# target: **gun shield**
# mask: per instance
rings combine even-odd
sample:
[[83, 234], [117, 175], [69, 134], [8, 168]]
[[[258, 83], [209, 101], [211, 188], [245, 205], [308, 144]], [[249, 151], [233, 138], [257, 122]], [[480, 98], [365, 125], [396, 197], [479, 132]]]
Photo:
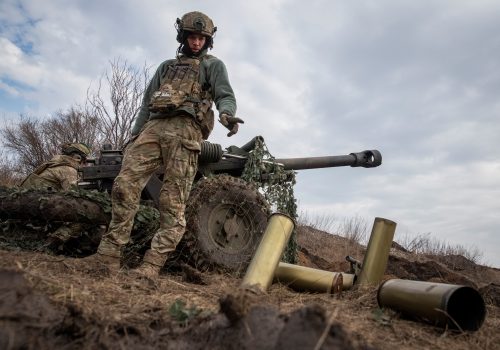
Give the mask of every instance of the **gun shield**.
[[285, 214], [278, 213], [274, 213], [270, 216], [269, 221], [260, 243], [248, 267], [241, 286], [248, 287], [254, 286], [262, 291], [266, 291], [271, 284], [274, 274], [284, 250], [290, 238], [292, 232], [295, 226], [294, 220]]
[[276, 281], [284, 284], [297, 291], [325, 293], [333, 294], [342, 290], [346, 290], [352, 287], [354, 279], [354, 275], [317, 269], [281, 262], [279, 263], [274, 276]]
[[456, 329], [472, 331], [478, 330], [484, 321], [486, 313], [486, 309], [484, 301], [479, 292], [473, 288], [467, 286], [428, 282], [397, 279], [390, 279], [381, 284], [378, 290], [377, 299], [380, 307], [386, 307], [403, 313], [407, 315], [419, 318], [441, 327], [447, 326]]
[[387, 219], [377, 217], [374, 222], [371, 234], [361, 269], [360, 275], [357, 280], [357, 284], [364, 286], [369, 285], [376, 285], [381, 281], [386, 269], [390, 250], [395, 232], [396, 223]]

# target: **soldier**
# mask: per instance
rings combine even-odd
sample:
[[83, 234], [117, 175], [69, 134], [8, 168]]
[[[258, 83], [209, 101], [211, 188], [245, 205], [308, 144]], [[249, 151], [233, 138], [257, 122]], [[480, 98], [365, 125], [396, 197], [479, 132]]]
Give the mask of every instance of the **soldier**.
[[[40, 189], [60, 191], [67, 191], [73, 188], [77, 188], [78, 182], [78, 170], [81, 165], [85, 163], [87, 158], [91, 155], [91, 150], [85, 143], [68, 143], [63, 145], [61, 150], [62, 154], [56, 155], [50, 160], [44, 163], [37, 168], [23, 180], [20, 187], [31, 189]], [[48, 234], [49, 241], [47, 246], [55, 248], [60, 248], [62, 244], [71, 238], [77, 236], [81, 233], [82, 227], [79, 223], [64, 223], [56, 230]]]
[[224, 63], [219, 59], [206, 53], [213, 47], [213, 39], [216, 29], [211, 19], [201, 12], [189, 12], [176, 21], [178, 47], [176, 58], [167, 60], [161, 63], [146, 89], [141, 107], [136, 118], [132, 131], [132, 141], [126, 148], [120, 173], [115, 179], [112, 190], [112, 220], [100, 243], [96, 254], [84, 259], [105, 263], [111, 270], [118, 271], [123, 247], [129, 241], [134, 218], [138, 208], [141, 193], [152, 174], [162, 166], [164, 170], [163, 185], [161, 190], [159, 203], [160, 217], [160, 227], [153, 237], [150, 249], [146, 251], [142, 264], [135, 270], [140, 276], [157, 277], [168, 256], [174, 250], [184, 234], [186, 222], [184, 214], [186, 204], [197, 169], [197, 164], [202, 139], [207, 139], [214, 126], [214, 113], [211, 106], [214, 102], [219, 112], [219, 122], [229, 129], [228, 137], [234, 135], [243, 121], [235, 116], [236, 102]]
[[20, 186], [21, 188], [42, 189], [51, 189], [57, 191], [68, 191], [72, 186], [76, 187], [78, 182], [78, 170], [81, 165], [84, 164], [87, 158], [91, 153], [90, 147], [82, 143], [67, 143], [62, 146], [61, 150], [62, 154], [54, 156], [51, 160], [44, 163], [38, 167], [24, 179]]

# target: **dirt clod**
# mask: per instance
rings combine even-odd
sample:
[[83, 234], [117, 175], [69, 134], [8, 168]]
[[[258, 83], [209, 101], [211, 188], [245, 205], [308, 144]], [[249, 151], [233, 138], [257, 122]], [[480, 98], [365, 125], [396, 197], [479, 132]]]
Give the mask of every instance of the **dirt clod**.
[[219, 300], [220, 306], [220, 310], [225, 314], [228, 319], [232, 324], [236, 323], [245, 317], [253, 306], [258, 303], [258, 299], [257, 294], [248, 289], [240, 288], [232, 293], [226, 295]]
[[55, 341], [54, 336], [64, 319], [64, 311], [54, 306], [47, 296], [33, 291], [28, 282], [21, 272], [8, 269], [0, 269], [0, 348], [5, 349], [11, 349], [32, 348], [34, 344], [38, 344], [43, 348], [47, 348], [49, 344], [54, 344]]

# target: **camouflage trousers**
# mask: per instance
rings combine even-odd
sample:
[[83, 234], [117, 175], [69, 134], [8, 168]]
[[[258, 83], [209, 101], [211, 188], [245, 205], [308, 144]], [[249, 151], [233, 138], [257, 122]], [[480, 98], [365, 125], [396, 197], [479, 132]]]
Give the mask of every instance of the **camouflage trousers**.
[[120, 247], [129, 242], [135, 214], [138, 209], [141, 193], [150, 178], [160, 167], [164, 167], [164, 176], [159, 198], [160, 226], [152, 240], [151, 249], [161, 254], [165, 254], [174, 250], [181, 239], [185, 231], [186, 222], [184, 214], [187, 201], [197, 169], [198, 156], [201, 149], [201, 143], [202, 137], [200, 129], [192, 117], [184, 116], [176, 116], [171, 118], [151, 120], [146, 124], [136, 140], [128, 146], [125, 152], [121, 170], [114, 182], [112, 190], [112, 218], [108, 230], [104, 235], [98, 249], [99, 253], [111, 256], [120, 256]]

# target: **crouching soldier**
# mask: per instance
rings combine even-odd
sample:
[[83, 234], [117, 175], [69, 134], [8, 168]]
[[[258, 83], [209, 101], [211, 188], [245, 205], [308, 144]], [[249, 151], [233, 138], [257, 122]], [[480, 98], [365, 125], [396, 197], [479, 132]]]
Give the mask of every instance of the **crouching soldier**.
[[[72, 189], [76, 189], [78, 184], [78, 169], [85, 163], [87, 158], [91, 155], [91, 150], [85, 143], [65, 143], [61, 149], [61, 154], [56, 155], [50, 160], [37, 167], [35, 170], [24, 179], [20, 186], [21, 188], [42, 190], [65, 191]], [[76, 237], [82, 232], [82, 226], [78, 223], [63, 223], [57, 230], [48, 234], [50, 247], [59, 247], [71, 238]]]

